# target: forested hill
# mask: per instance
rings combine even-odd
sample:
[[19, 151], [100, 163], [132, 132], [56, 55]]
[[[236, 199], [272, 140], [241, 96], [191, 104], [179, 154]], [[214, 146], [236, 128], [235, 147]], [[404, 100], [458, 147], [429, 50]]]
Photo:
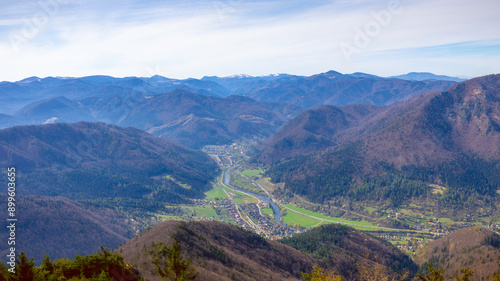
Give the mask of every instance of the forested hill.
[[[55, 259], [74, 257], [78, 254], [82, 255], [94, 253], [99, 250], [102, 245], [111, 248], [116, 248], [134, 236], [133, 224], [127, 218], [115, 211], [88, 207], [66, 198], [41, 196], [29, 196], [18, 195], [15, 199], [17, 215], [15, 245], [18, 254], [23, 251], [39, 265], [46, 254]], [[2, 261], [7, 262], [8, 250], [5, 246], [0, 252]], [[7, 194], [0, 193], [0, 203], [6, 205], [8, 201]], [[0, 231], [0, 238], [8, 242], [9, 231]]]
[[319, 265], [325, 268], [334, 269], [350, 280], [357, 280], [358, 274], [358, 265], [363, 264], [383, 268], [388, 276], [408, 270], [411, 274], [416, 272], [416, 265], [406, 256], [391, 245], [348, 227], [335, 225], [323, 226], [292, 238], [279, 242], [268, 240], [250, 232], [234, 226], [218, 222], [188, 222], [166, 221], [155, 226], [120, 247], [119, 251], [123, 253], [126, 260], [137, 267], [144, 277], [153, 280], [160, 280], [157, 276], [153, 276], [154, 266], [151, 262], [158, 251], [165, 245], [170, 245], [175, 241], [179, 242], [185, 259], [192, 257], [192, 264], [199, 273], [197, 280], [202, 281], [229, 280], [303, 280], [301, 272], [312, 272], [314, 265]]
[[267, 174], [275, 181], [285, 182], [290, 191], [305, 196], [314, 201], [321, 202], [338, 195], [347, 195], [354, 199], [371, 198], [390, 198], [395, 202], [430, 193], [429, 184], [440, 183], [445, 185], [447, 202], [462, 202], [480, 196], [497, 197], [496, 191], [500, 185], [500, 110], [500, 75], [490, 75], [459, 83], [443, 92], [425, 94], [403, 103], [377, 109], [361, 106], [357, 112], [351, 107], [342, 108], [326, 107], [303, 113], [291, 121], [265, 143], [263, 149], [256, 159], [263, 162], [275, 163]]
[[311, 254], [318, 259], [318, 262], [322, 267], [334, 269], [336, 273], [341, 275], [350, 280], [354, 280], [359, 276], [360, 264], [368, 264], [371, 269], [379, 267], [384, 269], [388, 275], [407, 272], [414, 276], [418, 269], [417, 265], [406, 255], [387, 242], [343, 225], [337, 224], [329, 224], [315, 228], [291, 238], [282, 239], [281, 242], [303, 252]]
[[18, 168], [18, 180], [24, 184], [19, 193], [26, 194], [53, 196], [62, 196], [74, 199], [107, 199], [128, 198], [135, 201], [148, 198], [164, 202], [183, 202], [187, 198], [201, 198], [209, 183], [217, 174], [219, 169], [216, 163], [207, 155], [202, 152], [192, 150], [174, 142], [153, 136], [134, 128], [126, 128], [100, 123], [81, 122], [72, 124], [54, 124], [16, 127], [0, 130], [0, 164], [5, 167], [13, 165]]

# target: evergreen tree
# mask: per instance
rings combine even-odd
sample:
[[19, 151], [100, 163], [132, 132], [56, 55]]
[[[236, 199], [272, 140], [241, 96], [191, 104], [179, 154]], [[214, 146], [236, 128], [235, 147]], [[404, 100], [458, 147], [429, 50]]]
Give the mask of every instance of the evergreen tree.
[[442, 269], [437, 270], [432, 267], [433, 266], [428, 265], [429, 274], [424, 277], [422, 277], [419, 273], [417, 276], [420, 280], [425, 281], [444, 281], [444, 275], [443, 277], [444, 270]]
[[46, 254], [42, 260], [42, 263], [40, 267], [43, 271], [44, 270], [48, 272], [48, 274], [52, 274], [54, 271], [54, 265], [52, 261], [50, 259], [49, 255]]
[[6, 281], [11, 280], [10, 275], [11, 277], [11, 273], [8, 271], [9, 267], [2, 262], [4, 261], [0, 261], [0, 281]]
[[34, 279], [34, 264], [33, 257], [30, 261], [23, 251], [18, 257], [16, 257], [16, 261], [15, 272], [13, 280], [26, 281], [33, 281]]
[[474, 272], [466, 268], [464, 269], [460, 269], [460, 272], [463, 274], [461, 278], [458, 277], [458, 275], [455, 275], [455, 280], [458, 281], [470, 281], [470, 276], [471, 278]]
[[157, 255], [153, 257], [153, 263], [156, 267], [157, 274], [166, 280], [176, 281], [180, 281], [195, 280], [198, 274], [195, 272], [195, 268], [191, 266], [192, 258], [190, 257], [187, 261], [182, 258], [181, 251], [181, 247], [177, 240], [174, 240], [172, 247], [167, 247], [163, 248], [161, 252]]

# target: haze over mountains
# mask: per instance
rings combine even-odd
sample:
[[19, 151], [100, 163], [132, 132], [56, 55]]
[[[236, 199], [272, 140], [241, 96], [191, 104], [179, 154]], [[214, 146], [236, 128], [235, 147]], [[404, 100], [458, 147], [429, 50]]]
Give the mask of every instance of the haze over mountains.
[[427, 72], [410, 72], [410, 73], [402, 75], [392, 76], [389, 78], [396, 78], [405, 80], [418, 81], [425, 81], [440, 80], [449, 81], [462, 82], [466, 80], [468, 80], [457, 77], [452, 77], [444, 75], [437, 75]]
[[[205, 77], [200, 80], [194, 79], [178, 80], [157, 76], [149, 78], [116, 78], [105, 76], [94, 76], [79, 78], [42, 78], [32, 77], [14, 83], [0, 82], [0, 101], [3, 105], [0, 127], [4, 128], [16, 125], [41, 124], [58, 122], [99, 121], [124, 126], [132, 125], [155, 135], [170, 138], [184, 143], [190, 147], [197, 148], [207, 144], [225, 144], [239, 138], [268, 137], [287, 121], [309, 107], [318, 107], [324, 104], [343, 105], [354, 103], [384, 105], [408, 99], [423, 92], [444, 90], [455, 82], [447, 80], [423, 81], [411, 81], [358, 74], [346, 75], [332, 71], [308, 77], [296, 76], [284, 74], [259, 77], [239, 76], [222, 78], [214, 77]], [[239, 99], [230, 95], [250, 97]], [[194, 130], [200, 136], [195, 137]]]
[[339, 105], [345, 105], [353, 103], [381, 105], [389, 104], [405, 100], [424, 92], [439, 91], [443, 90], [454, 84], [454, 81], [437, 80], [433, 81], [412, 81], [358, 74], [346, 75], [333, 71], [307, 77], [287, 75], [275, 76], [275, 79], [256, 79], [252, 77], [218, 78], [203, 78], [217, 82], [226, 87], [232, 89], [235, 94], [248, 96], [260, 101], [273, 102], [285, 102], [307, 107], [320, 106], [326, 104]]

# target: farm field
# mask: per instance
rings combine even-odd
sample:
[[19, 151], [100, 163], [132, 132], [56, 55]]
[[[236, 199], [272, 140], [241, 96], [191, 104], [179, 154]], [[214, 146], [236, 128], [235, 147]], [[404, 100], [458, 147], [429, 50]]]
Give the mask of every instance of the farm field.
[[320, 219], [328, 220], [341, 223], [345, 223], [354, 224], [360, 226], [376, 226], [378, 225], [369, 222], [363, 221], [358, 221], [348, 220], [340, 218], [326, 216], [322, 214], [317, 212], [313, 212], [296, 206], [289, 204], [285, 206], [295, 211]]
[[248, 170], [239, 171], [240, 174], [245, 176], [254, 177], [259, 177], [263, 175], [265, 171], [261, 169], [246, 169]]
[[287, 210], [286, 214], [282, 217], [282, 222], [288, 225], [295, 226], [299, 226], [307, 228], [317, 225], [321, 223], [321, 220], [308, 217], [292, 212], [288, 210]]
[[213, 218], [220, 221], [220, 218], [217, 214], [215, 210], [212, 206], [207, 205], [205, 206], [184, 206], [182, 207], [185, 213], [189, 215], [190, 216], [192, 216], [200, 218], [204, 216], [204, 217], [209, 218]]
[[227, 198], [227, 196], [222, 187], [217, 183], [213, 185], [213, 189], [210, 190], [205, 193], [207, 201], [208, 200], [213, 200], [219, 198]]

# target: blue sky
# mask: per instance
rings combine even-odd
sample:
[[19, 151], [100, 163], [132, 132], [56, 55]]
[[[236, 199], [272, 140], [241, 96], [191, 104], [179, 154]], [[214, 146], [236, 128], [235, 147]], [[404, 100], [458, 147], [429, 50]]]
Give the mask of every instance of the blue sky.
[[363, 0], [250, 1], [238, 0], [152, 1], [124, 0], [120, 1], [68, 0], [6, 1], [1, 0], [0, 9], [0, 81], [15, 81], [31, 76], [82, 76], [100, 74], [116, 76], [151, 76], [157, 74], [173, 78], [199, 78], [206, 75], [228, 76], [235, 74], [264, 75], [274, 73], [309, 75], [334, 70], [344, 73], [363, 72], [384, 76], [396, 75], [413, 71], [425, 71], [447, 75], [473, 77], [500, 72], [500, 1], [492, 0], [391, 0], [385, 1]]

